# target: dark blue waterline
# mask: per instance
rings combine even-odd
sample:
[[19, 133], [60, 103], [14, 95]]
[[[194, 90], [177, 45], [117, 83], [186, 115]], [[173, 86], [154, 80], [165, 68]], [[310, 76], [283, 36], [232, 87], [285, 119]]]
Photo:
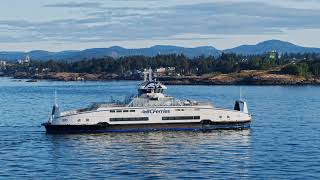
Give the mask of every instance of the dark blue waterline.
[[243, 123], [245, 124], [227, 125], [214, 125], [207, 128], [150, 128], [130, 129], [110, 129], [100, 130], [102, 129], [96, 130], [76, 130], [72, 129], [68, 130], [69, 129], [63, 129], [55, 131], [47, 131], [50, 133], [57, 134], [62, 133], [60, 134], [77, 133], [127, 133], [144, 132], [163, 131], [192, 131], [197, 132], [201, 131], [220, 130], [225, 130], [242, 129], [246, 129], [250, 128], [250, 123]]

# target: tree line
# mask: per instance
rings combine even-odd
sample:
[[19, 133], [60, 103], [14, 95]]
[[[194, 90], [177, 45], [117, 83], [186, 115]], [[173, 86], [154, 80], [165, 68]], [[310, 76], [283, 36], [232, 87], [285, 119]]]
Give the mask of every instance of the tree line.
[[108, 73], [123, 74], [128, 71], [137, 70], [142, 70], [150, 67], [154, 69], [162, 67], [175, 67], [175, 73], [178, 73], [182, 75], [201, 75], [211, 73], [236, 73], [242, 70], [270, 70], [277, 67], [281, 68], [281, 73], [302, 76], [320, 76], [320, 59], [319, 54], [312, 53], [300, 54], [282, 54], [281, 56], [277, 55], [272, 57], [267, 53], [263, 55], [254, 55], [246, 56], [229, 53], [222, 53], [219, 57], [209, 56], [202, 56], [190, 58], [182, 54], [158, 55], [153, 57], [139, 56], [132, 56], [117, 58], [108, 57], [96, 59], [97, 58], [88, 59], [77, 61], [59, 61], [55, 60], [45, 61], [31, 61], [28, 65], [20, 64], [16, 64], [7, 68], [7, 71], [29, 71], [37, 69], [49, 69], [50, 72], [64, 72], [87, 73]]

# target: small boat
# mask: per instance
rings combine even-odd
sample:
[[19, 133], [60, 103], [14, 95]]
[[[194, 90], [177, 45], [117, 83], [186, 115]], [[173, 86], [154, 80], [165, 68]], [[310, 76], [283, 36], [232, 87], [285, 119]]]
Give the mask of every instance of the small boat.
[[30, 79], [30, 80], [25, 81], [27, 82], [38, 82], [38, 80], [34, 79]]
[[144, 81], [138, 86], [138, 95], [125, 102], [116, 102], [94, 103], [88, 107], [64, 112], [60, 112], [57, 102], [54, 104], [49, 121], [43, 124], [47, 133], [59, 134], [68, 133], [98, 133], [121, 132], [134, 132], [157, 131], [203, 131], [221, 129], [244, 129], [250, 127], [251, 117], [248, 111], [247, 102], [240, 100], [235, 101], [234, 109], [226, 109], [215, 107], [211, 103], [192, 100], [187, 99], [183, 100], [165, 94], [164, 92], [167, 88], [165, 85], [155, 79], [151, 69], [144, 71]]

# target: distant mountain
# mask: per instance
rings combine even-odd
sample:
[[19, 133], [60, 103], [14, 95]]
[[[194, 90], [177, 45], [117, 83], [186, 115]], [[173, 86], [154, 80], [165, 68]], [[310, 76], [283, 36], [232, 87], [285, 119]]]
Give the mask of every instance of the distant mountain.
[[261, 54], [274, 50], [280, 53], [310, 53], [314, 52], [316, 53], [320, 53], [320, 48], [312, 48], [299, 46], [288, 42], [277, 40], [269, 40], [257, 44], [255, 45], [243, 45], [230, 49], [224, 50], [224, 52], [231, 53], [241, 54], [244, 55], [257, 54]]
[[[211, 46], [204, 46], [192, 48], [188, 48], [175, 46], [161, 45], [158, 45], [147, 48], [143, 48], [129, 49], [118, 46], [114, 46], [107, 48], [95, 48], [83, 50], [75, 50], [56, 52], [52, 52], [40, 50], [36, 50], [28, 52], [0, 52], [0, 60], [5, 60], [14, 61], [20, 59], [24, 59], [28, 54], [32, 60], [66, 60], [73, 61], [85, 59], [97, 58], [101, 58], [109, 56], [116, 58], [127, 56], [138, 55], [151, 56], [155, 56], [159, 54], [183, 54], [190, 58], [200, 56], [202, 55], [207, 56], [219, 56], [222, 51], [218, 50]], [[230, 49], [223, 50], [223, 52], [240, 54], [244, 55], [255, 54], [262, 54], [270, 51], [275, 50], [281, 53], [309, 53], [311, 52], [320, 53], [320, 48], [312, 48], [299, 46], [288, 42], [277, 40], [269, 40], [253, 45], [243, 45]]]
[[159, 54], [183, 54], [189, 57], [194, 57], [203, 55], [206, 56], [219, 56], [221, 52], [213, 47], [209, 46], [205, 46], [192, 48], [187, 48], [175, 46], [169, 46], [158, 45], [148, 48], [128, 49], [121, 47], [117, 46], [113, 46], [109, 48], [96, 48], [88, 49], [80, 51], [71, 51], [51, 52], [39, 50], [36, 50], [28, 52], [0, 52], [0, 60], [7, 60], [12, 61], [20, 59], [24, 59], [28, 55], [34, 60], [72, 60], [70, 61], [78, 60], [94, 58], [101, 58], [109, 56], [116, 58], [127, 56], [138, 55], [151, 56], [155, 56]]

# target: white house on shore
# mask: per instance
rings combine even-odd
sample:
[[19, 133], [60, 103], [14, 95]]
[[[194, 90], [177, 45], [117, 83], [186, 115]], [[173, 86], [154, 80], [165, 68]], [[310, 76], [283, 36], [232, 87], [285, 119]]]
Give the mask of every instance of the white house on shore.
[[0, 63], [0, 70], [5, 70], [6, 69], [6, 65], [7, 65], [6, 61], [1, 60]]
[[31, 59], [29, 55], [28, 54], [24, 60], [20, 59], [18, 61], [19, 64], [29, 64], [31, 61]]

